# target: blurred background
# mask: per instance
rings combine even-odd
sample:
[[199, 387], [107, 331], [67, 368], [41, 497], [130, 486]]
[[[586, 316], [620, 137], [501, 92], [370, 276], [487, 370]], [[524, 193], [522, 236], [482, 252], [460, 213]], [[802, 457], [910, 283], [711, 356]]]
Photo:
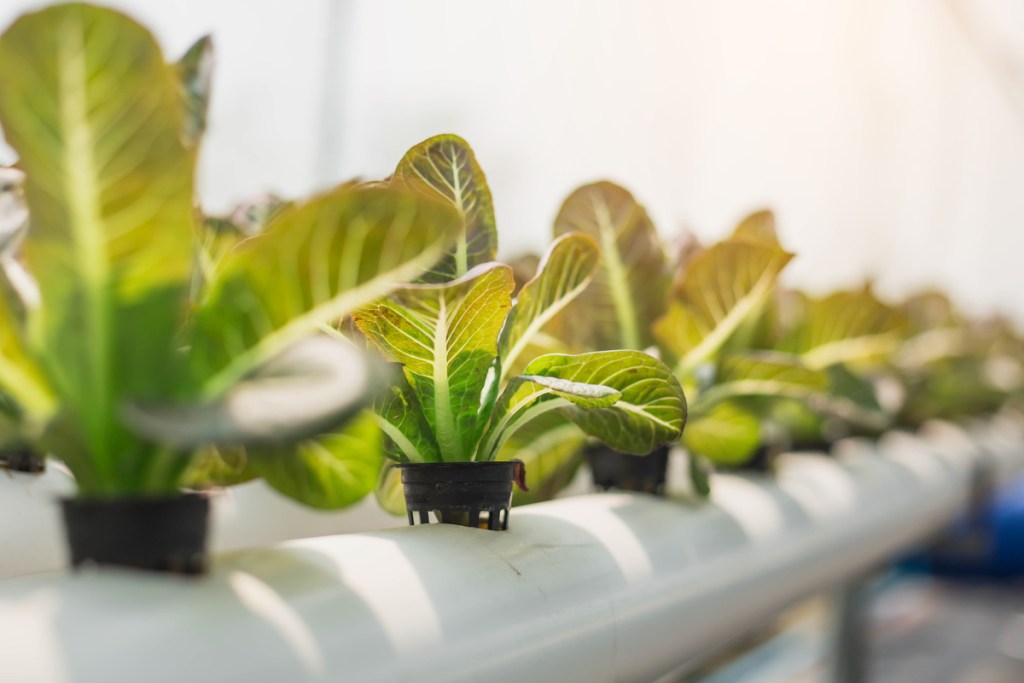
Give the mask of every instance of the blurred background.
[[[458, 132], [472, 143], [492, 185], [505, 256], [543, 248], [560, 201], [578, 184], [605, 176], [625, 184], [646, 204], [666, 239], [685, 226], [706, 239], [724, 235], [746, 211], [767, 205], [777, 210], [786, 246], [800, 254], [787, 275], [790, 283], [820, 291], [874, 277], [882, 294], [898, 295], [929, 285], [942, 286], [973, 313], [1007, 310], [1024, 324], [1024, 272], [1018, 264], [1024, 246], [1024, 4], [1014, 0], [722, 0], [718, 2], [563, 0], [523, 3], [483, 3], [470, 0], [175, 0], [108, 1], [153, 27], [171, 58], [204, 33], [213, 33], [218, 51], [211, 125], [202, 160], [201, 191], [208, 210], [222, 210], [241, 199], [268, 190], [295, 197], [352, 176], [386, 176], [408, 146], [439, 132]], [[6, 0], [0, 6], [0, 25], [45, 2]]]
[[[783, 243], [799, 255], [784, 277], [790, 284], [821, 292], [872, 278], [883, 295], [900, 296], [930, 286], [941, 287], [972, 314], [1007, 311], [1024, 327], [1024, 54], [1024, 3], [1017, 0], [717, 0], [552, 0], [498, 3], [470, 0], [106, 0], [155, 30], [169, 58], [176, 58], [200, 35], [213, 33], [217, 54], [212, 111], [201, 163], [201, 192], [206, 209], [216, 213], [262, 191], [297, 197], [352, 177], [387, 176], [407, 148], [434, 133], [456, 132], [470, 141], [491, 183], [504, 256], [544, 249], [560, 202], [574, 187], [605, 177], [628, 186], [647, 207], [666, 240], [685, 227], [708, 241], [725, 235], [745, 213], [766, 206], [777, 211]], [[994, 589], [889, 580], [872, 612], [872, 681], [1022, 681], [1024, 617], [1019, 584]], [[802, 606], [807, 632], [790, 628], [774, 661], [769, 647], [709, 674], [712, 681], [819, 680], [818, 658], [792, 654], [820, 651], [820, 610]], [[0, 26], [47, 1], [2, 0]], [[10, 150], [0, 144], [0, 164], [14, 160]], [[770, 674], [773, 660], [784, 673]]]

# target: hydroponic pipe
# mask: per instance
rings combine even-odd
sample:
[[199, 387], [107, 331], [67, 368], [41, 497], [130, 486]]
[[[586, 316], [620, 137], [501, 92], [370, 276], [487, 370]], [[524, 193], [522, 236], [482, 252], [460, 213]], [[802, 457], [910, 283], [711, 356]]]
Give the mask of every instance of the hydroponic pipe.
[[[0, 582], [0, 681], [300, 681], [311, 680], [452, 682], [549, 681], [649, 681], [729, 642], [799, 599], [844, 581], [931, 534], [961, 508], [981, 452], [974, 440], [929, 440], [903, 435], [884, 438], [875, 454], [870, 448], [852, 449], [836, 461], [817, 456], [785, 456], [777, 481], [735, 476], [717, 476], [713, 500], [705, 506], [635, 495], [588, 495], [514, 510], [508, 533], [435, 526], [305, 540], [219, 556], [212, 576], [198, 581], [115, 571], [23, 577]], [[1004, 439], [999, 457], [1020, 464], [1021, 440]]]

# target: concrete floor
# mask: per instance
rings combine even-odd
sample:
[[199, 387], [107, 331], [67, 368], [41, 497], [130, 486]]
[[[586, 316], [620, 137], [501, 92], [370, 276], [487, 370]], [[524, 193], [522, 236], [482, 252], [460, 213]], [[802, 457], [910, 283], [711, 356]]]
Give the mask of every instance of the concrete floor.
[[871, 607], [870, 683], [1024, 683], [1024, 583], [965, 583], [921, 578], [901, 581], [882, 592]]
[[[868, 631], [867, 683], [1024, 683], [1024, 582], [1010, 583], [952, 582], [925, 577], [906, 576], [884, 579], [873, 586], [866, 616]], [[793, 608], [774, 628], [724, 654], [718, 661], [709, 662], [700, 670], [664, 680], [685, 683], [829, 683], [836, 602], [825, 596]]]

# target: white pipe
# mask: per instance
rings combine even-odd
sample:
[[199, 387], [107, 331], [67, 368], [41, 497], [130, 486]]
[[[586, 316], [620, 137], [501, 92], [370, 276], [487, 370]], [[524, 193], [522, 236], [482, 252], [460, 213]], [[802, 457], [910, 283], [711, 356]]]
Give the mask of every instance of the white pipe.
[[0, 681], [298, 681], [317, 680], [452, 682], [551, 681], [650, 681], [758, 625], [789, 604], [870, 568], [931, 534], [963, 507], [977, 456], [966, 449], [904, 434], [885, 438], [875, 453], [854, 449], [834, 459], [796, 455], [782, 458], [778, 479], [717, 475], [714, 498], [707, 505], [636, 495], [587, 495], [516, 509], [507, 533], [435, 526], [293, 541], [277, 547], [224, 554], [210, 577], [194, 581], [111, 570], [17, 578], [0, 582], [0, 640], [11, 654], [0, 659]]
[[313, 509], [286, 498], [272, 489], [264, 481], [259, 480], [214, 492], [213, 497], [212, 522], [210, 543], [215, 552], [268, 545], [294, 539], [406, 526], [406, 518], [387, 514], [377, 503], [372, 494], [356, 505], [339, 511], [326, 511]]
[[[380, 529], [405, 525], [405, 519], [384, 513], [371, 495], [353, 507], [339, 511], [320, 511], [298, 504], [275, 492], [261, 480], [213, 492], [212, 501], [210, 548], [215, 552], [268, 545], [294, 539]], [[58, 499], [74, 494], [74, 482], [69, 472], [59, 463], [50, 461], [45, 472], [39, 475], [0, 472], [0, 579], [37, 573], [58, 571], [65, 567], [67, 553]]]
[[74, 482], [69, 472], [59, 463], [49, 462], [44, 472], [36, 474], [0, 471], [0, 578], [58, 569], [66, 565], [66, 551], [62, 541], [63, 527], [58, 499], [73, 494]]

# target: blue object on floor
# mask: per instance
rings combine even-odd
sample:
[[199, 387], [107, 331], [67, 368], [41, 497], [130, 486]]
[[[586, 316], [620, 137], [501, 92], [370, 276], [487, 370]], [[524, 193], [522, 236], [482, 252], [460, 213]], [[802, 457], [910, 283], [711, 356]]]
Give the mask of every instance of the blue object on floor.
[[953, 527], [945, 539], [927, 552], [910, 558], [902, 564], [903, 569], [911, 571], [925, 571], [943, 576], [982, 577], [1024, 577], [1024, 475], [996, 494], [986, 506], [971, 516], [960, 519]]

